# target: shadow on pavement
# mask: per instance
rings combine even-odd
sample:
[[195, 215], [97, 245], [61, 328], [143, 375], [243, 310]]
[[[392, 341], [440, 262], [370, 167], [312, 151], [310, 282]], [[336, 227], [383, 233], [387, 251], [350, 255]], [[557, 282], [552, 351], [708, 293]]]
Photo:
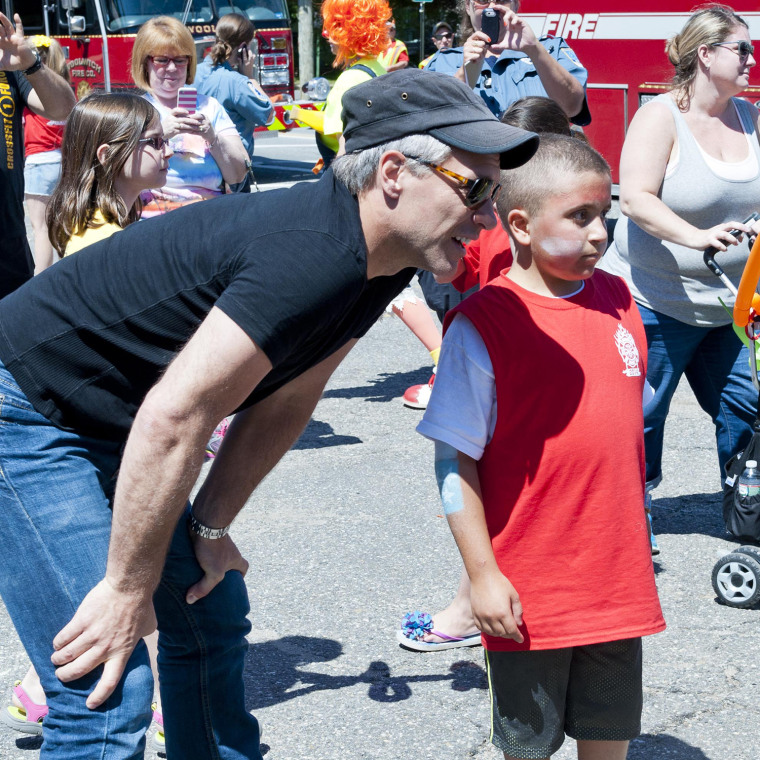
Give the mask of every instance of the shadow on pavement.
[[337, 388], [326, 391], [323, 395], [324, 398], [364, 398], [368, 401], [377, 402], [388, 402], [401, 397], [408, 387], [412, 385], [425, 383], [429, 380], [432, 370], [430, 365], [416, 370], [399, 373], [381, 373], [378, 378], [370, 381], [367, 385], [344, 388]]
[[722, 493], [700, 493], [668, 498], [657, 499], [656, 490], [653, 494], [652, 518], [655, 535], [666, 534], [700, 534], [730, 540], [723, 521], [722, 504]]
[[426, 683], [450, 681], [452, 690], [463, 691], [488, 688], [484, 669], [468, 660], [451, 664], [449, 674], [406, 676], [392, 676], [389, 665], [382, 661], [372, 661], [363, 673], [352, 675], [334, 675], [303, 670], [301, 666], [335, 660], [343, 654], [342, 645], [335, 640], [302, 636], [288, 636], [277, 640], [249, 645], [246, 659], [246, 710], [253, 711], [317, 692], [353, 687], [361, 683], [368, 686], [367, 697], [376, 702], [397, 702], [412, 698], [412, 685]]
[[655, 758], [663, 760], [713, 760], [700, 749], [668, 734], [653, 735], [649, 734], [643, 734], [631, 742], [627, 756], [627, 760], [651, 760]]
[[312, 419], [298, 440], [291, 448], [296, 450], [303, 449], [313, 449], [344, 445], [350, 445], [362, 443], [362, 439], [355, 436], [343, 435], [336, 434], [332, 426], [327, 423]]
[[267, 158], [267, 157], [254, 156], [252, 164], [255, 177], [259, 184], [277, 182], [287, 182], [303, 180], [314, 180], [315, 176], [312, 171], [315, 162], [306, 162]]
[[42, 745], [42, 735], [37, 736], [22, 736], [16, 739], [16, 748], [23, 750], [35, 751], [40, 749]]

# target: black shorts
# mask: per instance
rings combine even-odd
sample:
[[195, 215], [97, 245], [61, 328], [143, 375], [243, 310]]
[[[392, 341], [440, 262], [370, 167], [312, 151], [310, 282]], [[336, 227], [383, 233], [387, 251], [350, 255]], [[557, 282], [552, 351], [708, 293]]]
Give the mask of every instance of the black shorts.
[[631, 740], [639, 735], [642, 706], [642, 647], [640, 638], [560, 649], [506, 652], [485, 651], [491, 700], [491, 741], [496, 747], [517, 758], [545, 758], [555, 753], [563, 743], [565, 733], [577, 740], [620, 741]]

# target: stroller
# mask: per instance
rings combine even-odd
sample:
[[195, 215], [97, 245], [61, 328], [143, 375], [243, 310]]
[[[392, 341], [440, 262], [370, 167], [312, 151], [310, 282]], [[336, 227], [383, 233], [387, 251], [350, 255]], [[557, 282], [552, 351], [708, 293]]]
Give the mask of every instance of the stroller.
[[[753, 435], [745, 449], [732, 457], [726, 465], [726, 476], [723, 495], [723, 513], [727, 531], [736, 538], [755, 542], [741, 546], [717, 561], [712, 572], [712, 585], [720, 603], [737, 608], [749, 608], [760, 602], [760, 544], [760, 496], [756, 496], [737, 504], [734, 497], [738, 479], [745, 468], [745, 462], [752, 460], [760, 461], [760, 381], [758, 377], [760, 326], [760, 294], [755, 292], [760, 276], [760, 236], [757, 236], [752, 247], [738, 289], [731, 282], [713, 257], [717, 249], [709, 248], [704, 253], [704, 263], [736, 297], [732, 315], [736, 333], [750, 350], [750, 365], [753, 383], [759, 392], [758, 409], [753, 425]], [[760, 219], [760, 213], [755, 213], [743, 222], [750, 224]], [[736, 237], [740, 234], [738, 230], [732, 232]]]

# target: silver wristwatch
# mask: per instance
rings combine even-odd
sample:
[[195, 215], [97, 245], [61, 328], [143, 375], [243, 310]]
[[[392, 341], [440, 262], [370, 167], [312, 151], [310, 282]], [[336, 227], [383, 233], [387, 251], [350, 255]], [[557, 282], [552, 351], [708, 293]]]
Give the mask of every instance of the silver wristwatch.
[[208, 539], [219, 539], [226, 535], [229, 532], [231, 525], [221, 528], [212, 528], [203, 524], [190, 511], [189, 516], [189, 527], [192, 532], [201, 537]]

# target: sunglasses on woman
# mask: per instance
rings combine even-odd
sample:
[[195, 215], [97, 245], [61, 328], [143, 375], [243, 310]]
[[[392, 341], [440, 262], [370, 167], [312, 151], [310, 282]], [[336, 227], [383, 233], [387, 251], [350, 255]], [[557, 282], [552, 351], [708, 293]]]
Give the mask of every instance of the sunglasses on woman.
[[754, 46], [749, 42], [745, 40], [737, 40], [733, 41], [728, 41], [716, 43], [712, 43], [712, 47], [719, 46], [727, 46], [736, 45], [736, 48], [730, 47], [728, 49], [737, 54], [741, 62], [745, 63], [749, 57], [749, 56], [754, 54]]
[[501, 188], [500, 182], [487, 178], [470, 179], [441, 166], [414, 156], [406, 156], [406, 158], [417, 162], [455, 180], [466, 193], [463, 200], [466, 207], [471, 208], [477, 208], [488, 200], [495, 202]]

